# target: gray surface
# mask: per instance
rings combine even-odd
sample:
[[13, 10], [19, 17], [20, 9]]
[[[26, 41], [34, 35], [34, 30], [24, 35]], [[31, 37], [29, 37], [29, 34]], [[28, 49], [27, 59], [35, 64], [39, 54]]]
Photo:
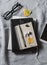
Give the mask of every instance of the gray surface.
[[[43, 48], [41, 50], [39, 54], [39, 57], [38, 58], [39, 58], [39, 61], [41, 61], [41, 62], [38, 62], [37, 58], [36, 58], [36, 54], [27, 54], [25, 55], [23, 54], [23, 55], [16, 55], [12, 51], [8, 51], [6, 50], [7, 47], [5, 48], [5, 46], [3, 46], [3, 45], [7, 44], [7, 42], [5, 44], [2, 45], [2, 47], [0, 49], [2, 51], [2, 53], [0, 53], [0, 65], [47, 65], [47, 64], [44, 63], [41, 63], [41, 62], [47, 62], [47, 45], [45, 43], [43, 44], [43, 43], [41, 43], [42, 44]], [[6, 12], [7, 10], [11, 9], [12, 5], [16, 2], [19, 1], [21, 4], [24, 5], [24, 7], [26, 7], [30, 9], [33, 10], [33, 12], [32, 15], [30, 17], [37, 18], [38, 19], [39, 26], [38, 26], [39, 28], [38, 27], [39, 35], [41, 32], [44, 24], [47, 21], [47, 0], [27, 0], [25, 1], [25, 0], [14, 0], [12, 1], [12, 0], [0, 0], [0, 15], [2, 15], [3, 13]], [[3, 23], [4, 21], [5, 29], [7, 26], [10, 29], [10, 20], [9, 21], [7, 21], [2, 18]], [[19, 13], [17, 13], [18, 16], [23, 16], [23, 9]], [[8, 38], [7, 38], [8, 37], [7, 34], [8, 34], [8, 30], [6, 31], [6, 41], [8, 41]], [[5, 50], [2, 50], [3, 47]], [[36, 7], [36, 8], [35, 8]], [[34, 8], [35, 8], [35, 9]]]

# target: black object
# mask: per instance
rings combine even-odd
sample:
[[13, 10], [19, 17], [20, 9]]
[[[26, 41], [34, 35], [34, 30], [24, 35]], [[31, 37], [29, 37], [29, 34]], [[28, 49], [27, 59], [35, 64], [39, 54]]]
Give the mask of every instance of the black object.
[[47, 41], [47, 23], [42, 34], [41, 39]]
[[[37, 47], [32, 47], [28, 49], [22, 50], [19, 49], [19, 47], [17, 37], [15, 31], [15, 26], [18, 25], [30, 22], [31, 21], [33, 25], [34, 31], [36, 31], [35, 26], [36, 28], [35, 21], [31, 18], [24, 18], [20, 19], [11, 19], [11, 28], [12, 40], [12, 51], [17, 54], [27, 54], [36, 53], [37, 49]], [[20, 23], [20, 21], [21, 21], [21, 22]]]
[[14, 6], [13, 6], [11, 11], [8, 11], [3, 14], [4, 19], [8, 20], [12, 17], [13, 13], [18, 11], [23, 7], [20, 3], [16, 2], [18, 3], [14, 4]]

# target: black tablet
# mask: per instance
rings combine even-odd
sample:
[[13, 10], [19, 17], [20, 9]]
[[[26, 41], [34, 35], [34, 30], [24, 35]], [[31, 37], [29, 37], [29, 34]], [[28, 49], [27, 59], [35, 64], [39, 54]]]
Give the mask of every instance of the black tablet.
[[46, 23], [43, 30], [42, 35], [41, 33], [40, 39], [41, 41], [47, 43], [47, 23]]

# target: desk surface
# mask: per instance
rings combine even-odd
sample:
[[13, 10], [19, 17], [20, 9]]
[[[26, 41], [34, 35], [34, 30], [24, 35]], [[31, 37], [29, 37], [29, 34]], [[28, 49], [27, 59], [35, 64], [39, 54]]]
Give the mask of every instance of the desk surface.
[[[38, 60], [36, 59], [36, 54], [27, 54], [25, 55], [24, 53], [23, 55], [16, 55], [12, 51], [9, 51], [8, 52], [6, 51], [6, 53], [5, 53], [5, 50], [3, 52], [2, 47], [4, 47], [5, 48], [5, 46], [2, 46], [0, 49], [1, 49], [2, 53], [0, 53], [0, 60], [1, 62], [0, 62], [0, 65], [4, 65], [4, 64], [7, 65], [7, 64], [14, 65], [16, 64], [16, 65], [39, 65], [40, 64], [40, 65], [43, 65], [43, 64], [41, 64], [38, 62]], [[27, 0], [25, 1], [25, 0], [18, 0], [20, 3], [23, 4], [24, 7], [26, 7], [30, 9], [33, 10], [33, 12], [32, 15], [30, 17], [33, 17], [33, 18], [36, 17], [36, 11], [35, 10], [33, 10], [35, 6], [37, 6], [37, 4], [39, 4], [39, 8], [41, 8], [43, 11], [44, 12], [44, 10], [47, 10], [46, 8], [47, 8], [47, 6], [44, 6], [47, 1], [47, 0]], [[4, 12], [6, 12], [7, 10], [10, 10], [12, 6], [14, 3], [17, 2], [17, 0], [14, 0], [12, 1], [12, 0], [0, 0], [0, 15], [2, 15]], [[42, 44], [42, 47], [39, 48], [42, 48], [39, 54], [39, 57], [38, 57], [40, 61], [45, 62], [47, 60], [47, 45], [45, 45], [45, 44], [41, 43]], [[8, 27], [10, 29], [10, 20], [9, 21], [4, 20], [2, 17], [2, 20], [4, 22], [5, 27]], [[22, 10], [17, 14], [17, 16], [22, 16]], [[47, 20], [47, 17], [46, 14], [44, 13], [46, 17], [46, 20], [43, 22], [43, 20], [42, 21], [43, 24]], [[6, 38], [8, 42], [7, 33], [6, 33]], [[41, 13], [41, 11], [39, 11], [38, 13]], [[40, 15], [42, 17], [41, 14]], [[4, 43], [3, 45], [5, 45]], [[42, 18], [39, 18], [42, 19]], [[38, 1], [40, 1], [38, 2]], [[6, 63], [6, 62], [8, 62]], [[37, 7], [38, 8], [38, 7]], [[47, 12], [46, 12], [47, 13]], [[41, 21], [41, 20], [40, 20]], [[40, 28], [41, 29], [41, 28]], [[45, 65], [45, 64], [44, 65]]]

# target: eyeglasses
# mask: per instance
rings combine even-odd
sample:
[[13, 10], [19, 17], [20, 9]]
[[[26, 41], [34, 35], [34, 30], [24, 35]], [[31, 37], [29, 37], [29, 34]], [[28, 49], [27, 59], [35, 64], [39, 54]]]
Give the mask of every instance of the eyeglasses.
[[13, 5], [15, 6], [13, 6], [11, 11], [8, 11], [3, 14], [4, 19], [8, 20], [12, 17], [13, 13], [14, 13], [20, 10], [23, 6], [19, 3], [17, 2], [17, 3]]

